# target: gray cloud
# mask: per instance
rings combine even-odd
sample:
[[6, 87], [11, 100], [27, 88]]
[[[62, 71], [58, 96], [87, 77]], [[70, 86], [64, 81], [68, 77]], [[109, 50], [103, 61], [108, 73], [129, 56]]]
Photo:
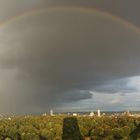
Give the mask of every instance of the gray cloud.
[[[0, 78], [1, 98], [0, 107], [2, 111], [28, 112], [40, 110], [45, 110], [51, 107], [62, 106], [66, 103], [92, 98], [92, 94], [88, 91], [94, 89], [103, 93], [106, 89], [110, 93], [114, 92], [114, 85], [108, 86], [104, 88], [106, 82], [121, 78], [124, 78], [140, 74], [139, 56], [140, 48], [139, 49], [140, 41], [140, 33], [127, 26], [116, 21], [107, 16], [103, 16], [101, 13], [95, 12], [91, 13], [85, 12], [79, 9], [68, 9], [52, 9], [38, 12], [38, 13], [17, 19], [0, 27], [0, 60], [1, 80]], [[122, 89], [121, 84], [120, 86], [116, 86], [118, 91]], [[112, 83], [116, 85], [118, 83]], [[132, 89], [126, 89], [129, 91]], [[102, 85], [100, 89], [100, 85]]]
[[135, 85], [130, 83], [132, 82], [130, 81], [134, 81], [133, 78], [134, 77], [130, 78], [126, 78], [114, 80], [108, 81], [104, 83], [101, 85], [95, 87], [94, 90], [99, 92], [108, 93], [112, 93], [110, 94], [120, 92], [122, 96], [125, 96], [125, 93], [129, 93], [138, 92], [139, 90], [136, 84]]
[[139, 17], [140, 9], [139, 10], [140, 1], [136, 0], [132, 1], [133, 0], [119, 0], [115, 1], [109, 0], [100, 1], [94, 0], [70, 0], [72, 1], [66, 0], [58, 0], [60, 1], [54, 0], [29, 0], [31, 1], [26, 0], [22, 1], [16, 0], [0, 0], [0, 21], [2, 21], [14, 16], [17, 15], [21, 14], [27, 11], [28, 11], [42, 7], [63, 6], [73, 6], [94, 8], [99, 10], [108, 12], [112, 14], [120, 17], [128, 21], [129, 21], [138, 26], [140, 26], [140, 21], [138, 17]]

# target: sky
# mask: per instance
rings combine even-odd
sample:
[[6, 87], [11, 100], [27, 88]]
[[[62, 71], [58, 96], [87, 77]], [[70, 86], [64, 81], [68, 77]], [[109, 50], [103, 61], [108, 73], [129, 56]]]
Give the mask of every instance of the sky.
[[140, 11], [139, 7], [140, 1], [136, 0], [123, 0], [125, 1], [117, 0], [118, 1], [106, 0], [103, 1], [99, 0], [70, 0], [72, 1], [64, 0], [23, 0], [0, 0], [0, 113], [8, 114], [13, 113], [17, 114], [46, 112], [52, 109], [59, 112], [64, 111], [90, 111], [100, 109], [103, 111], [119, 111], [126, 110], [139, 111], [140, 105], [140, 66], [139, 62], [140, 58], [140, 28], [139, 30], [140, 22], [139, 15]]

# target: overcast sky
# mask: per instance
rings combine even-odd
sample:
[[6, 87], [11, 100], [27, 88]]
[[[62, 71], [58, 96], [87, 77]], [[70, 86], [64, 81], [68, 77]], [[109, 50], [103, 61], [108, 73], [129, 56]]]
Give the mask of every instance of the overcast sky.
[[34, 0], [0, 0], [0, 78], [0, 113], [38, 113], [47, 111], [52, 108], [57, 111], [86, 111], [99, 109], [108, 111], [125, 110], [139, 110], [140, 106], [140, 54], [140, 20], [139, 15], [140, 11], [139, 7], [140, 1], [136, 0], [132, 1], [133, 0], [119, 0], [115, 1], [109, 0], [70, 0], [72, 1], [64, 0]]

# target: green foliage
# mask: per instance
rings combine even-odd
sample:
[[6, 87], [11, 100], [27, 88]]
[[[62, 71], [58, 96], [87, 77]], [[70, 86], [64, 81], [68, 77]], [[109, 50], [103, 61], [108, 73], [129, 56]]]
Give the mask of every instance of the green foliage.
[[83, 138], [81, 134], [77, 120], [77, 118], [73, 117], [66, 117], [65, 119], [64, 117], [63, 128], [63, 135], [62, 139], [65, 140], [83, 140]]
[[129, 117], [125, 116], [119, 117], [111, 117], [107, 116], [99, 117], [83, 117], [81, 116], [77, 117], [65, 116], [61, 116], [57, 115], [59, 116], [37, 116], [23, 117], [25, 116], [12, 118], [11, 120], [5, 119], [0, 120], [0, 140], [83, 140], [86, 136], [88, 140], [90, 138], [93, 140], [136, 140], [140, 139], [140, 118]]

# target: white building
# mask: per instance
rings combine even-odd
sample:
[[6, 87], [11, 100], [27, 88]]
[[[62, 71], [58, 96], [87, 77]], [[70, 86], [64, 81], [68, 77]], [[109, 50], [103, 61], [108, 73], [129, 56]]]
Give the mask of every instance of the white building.
[[73, 113], [73, 116], [78, 116], [78, 114], [77, 113]]
[[99, 118], [101, 115], [100, 110], [97, 110], [97, 114]]
[[42, 116], [47, 116], [47, 113], [43, 113]]
[[90, 117], [94, 116], [94, 112], [90, 112], [89, 116], [92, 116]]
[[50, 116], [54, 116], [53, 110], [51, 108], [50, 112]]

